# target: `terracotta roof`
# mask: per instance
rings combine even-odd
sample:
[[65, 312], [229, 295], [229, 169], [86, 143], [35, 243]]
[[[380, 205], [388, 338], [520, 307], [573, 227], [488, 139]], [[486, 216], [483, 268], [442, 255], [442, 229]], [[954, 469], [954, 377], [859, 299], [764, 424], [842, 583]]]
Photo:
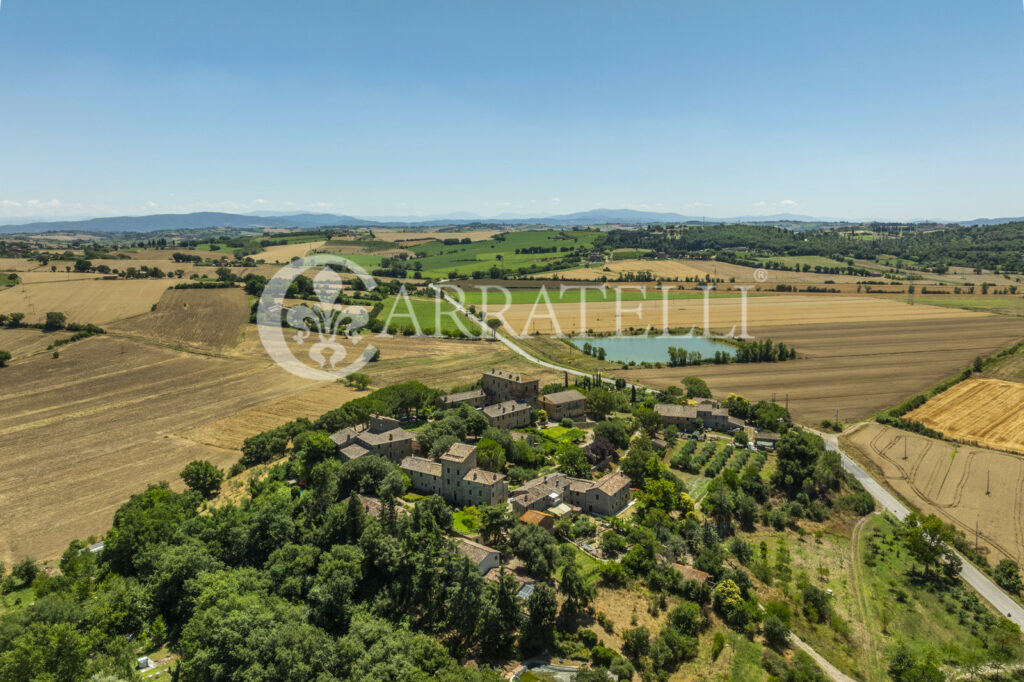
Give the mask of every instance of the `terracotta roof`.
[[497, 553], [497, 550], [465, 538], [455, 538], [456, 542], [456, 548], [459, 552], [473, 561], [478, 565], [484, 561], [490, 553]]
[[562, 404], [576, 401], [585, 400], [585, 397], [578, 391], [574, 389], [550, 394], [543, 396], [544, 400], [553, 404]]
[[553, 523], [556, 517], [537, 510], [526, 510], [519, 518], [520, 522], [540, 525], [547, 523]]
[[449, 449], [440, 459], [446, 461], [461, 463], [471, 456], [475, 454], [476, 450], [474, 446], [462, 443], [454, 443]]
[[438, 462], [424, 458], [412, 456], [407, 456], [402, 461], [400, 465], [401, 469], [428, 475], [440, 478], [442, 475], [442, 465]]
[[522, 383], [526, 383], [538, 380], [526, 380], [522, 379], [521, 375], [504, 370], [498, 369], [492, 369], [491, 371], [482, 373], [485, 375], [489, 375], [506, 380]]

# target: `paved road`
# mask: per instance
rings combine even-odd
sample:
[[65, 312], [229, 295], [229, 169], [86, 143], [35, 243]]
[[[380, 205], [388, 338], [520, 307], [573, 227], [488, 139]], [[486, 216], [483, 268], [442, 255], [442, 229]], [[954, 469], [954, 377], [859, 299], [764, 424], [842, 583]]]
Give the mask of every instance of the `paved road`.
[[[961, 577], [970, 585], [999, 612], [1006, 616], [1024, 630], [1024, 609], [986, 575], [959, 553], [962, 564]], [[862, 468], [840, 449], [837, 435], [815, 431], [824, 438], [827, 448], [840, 453], [844, 468], [856, 477], [882, 507], [902, 521], [910, 512], [897, 498], [876, 481]]]

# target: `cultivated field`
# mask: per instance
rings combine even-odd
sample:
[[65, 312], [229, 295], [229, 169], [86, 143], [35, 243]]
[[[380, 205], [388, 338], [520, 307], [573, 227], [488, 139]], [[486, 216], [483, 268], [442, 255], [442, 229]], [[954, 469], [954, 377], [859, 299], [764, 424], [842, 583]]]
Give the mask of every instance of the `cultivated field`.
[[6, 406], [0, 413], [0, 458], [5, 474], [0, 481], [0, 518], [4, 519], [0, 542], [0, 560], [8, 563], [27, 554], [46, 559], [62, 551], [71, 539], [105, 531], [115, 511], [130, 495], [159, 480], [169, 480], [179, 489], [178, 472], [191, 459], [207, 459], [222, 467], [237, 461], [239, 453], [201, 445], [175, 435], [194, 426], [306, 388], [310, 384], [268, 363], [189, 354], [108, 335], [87, 339], [62, 347], [59, 360], [43, 354], [3, 369]]
[[374, 230], [375, 239], [382, 241], [401, 242], [421, 240], [441, 240], [454, 238], [461, 239], [467, 238], [473, 241], [480, 241], [490, 239], [493, 235], [498, 234], [502, 230], [482, 230], [450, 232], [426, 231], [422, 232], [416, 231]]
[[293, 243], [268, 247], [251, 257], [256, 260], [264, 260], [270, 263], [286, 263], [304, 256], [311, 251], [322, 247], [326, 241], [314, 241], [316, 242], [297, 243]]
[[45, 333], [38, 329], [30, 328], [9, 329], [0, 327], [0, 350], [6, 350], [12, 353], [13, 358], [10, 362], [18, 362], [36, 353], [45, 352], [47, 347], [55, 341], [70, 336], [70, 333], [63, 331]]
[[683, 376], [696, 375], [705, 379], [716, 397], [722, 398], [736, 392], [752, 400], [770, 399], [774, 395], [781, 404], [786, 398], [794, 418], [807, 424], [835, 418], [837, 408], [841, 420], [865, 418], [936, 384], [970, 364], [976, 356], [991, 354], [1018, 341], [1024, 333], [1024, 319], [977, 315], [957, 318], [893, 320], [887, 321], [750, 327], [756, 338], [783, 341], [797, 350], [798, 359], [781, 363], [706, 365], [698, 367], [621, 371], [621, 376], [657, 387], [678, 385]]
[[165, 279], [148, 280], [78, 280], [41, 283], [12, 287], [0, 290], [0, 313], [25, 312], [27, 322], [42, 322], [47, 312], [55, 311], [64, 312], [70, 322], [97, 324], [101, 326], [114, 321], [149, 311], [173, 281]]
[[139, 335], [174, 346], [187, 346], [205, 350], [218, 351], [230, 348], [238, 341], [249, 320], [249, 305], [247, 295], [240, 289], [169, 289], [164, 292], [154, 311], [117, 323], [111, 330], [131, 335]]
[[[45, 353], [14, 362], [2, 371], [6, 408], [0, 412], [0, 460], [6, 472], [0, 483], [0, 559], [9, 565], [26, 554], [45, 559], [61, 553], [71, 539], [104, 532], [118, 506], [151, 483], [166, 479], [181, 490], [178, 472], [192, 459], [207, 459], [224, 468], [237, 461], [243, 438], [299, 417], [315, 417], [360, 394], [338, 382], [316, 382], [295, 377], [270, 362], [253, 325], [248, 327], [241, 343], [219, 355], [186, 352], [112, 333], [64, 346], [58, 360]], [[521, 371], [549, 383], [562, 375], [538, 370], [497, 343], [399, 337], [381, 338], [367, 335], [354, 350], [357, 355], [369, 341], [381, 350], [381, 361], [365, 367], [375, 387], [415, 379], [440, 388], [453, 388], [477, 381], [482, 370], [498, 366]], [[190, 305], [190, 310], [232, 330], [200, 337], [205, 342], [234, 339], [234, 323], [225, 323], [221, 305]], [[29, 330], [0, 330], [0, 339], [11, 338], [26, 348]], [[171, 321], [156, 315], [150, 329], [169, 334]], [[173, 306], [178, 294], [241, 293], [185, 290], [161, 302]]]
[[989, 562], [994, 565], [1002, 558], [1010, 558], [1019, 563], [1024, 560], [1024, 458], [1000, 452], [927, 438], [875, 423], [860, 426], [842, 438], [844, 446], [851, 447], [875, 472], [884, 476], [885, 482], [913, 506], [926, 514], [935, 514], [957, 527], [973, 540], [977, 523], [982, 550], [989, 548]]
[[[598, 332], [612, 332], [619, 329], [650, 327], [655, 329], [705, 327], [705, 306], [702, 298], [662, 301], [658, 293], [649, 292], [651, 300], [618, 304], [614, 301], [587, 304], [585, 317], [579, 303], [552, 303], [553, 320], [546, 305], [514, 304], [503, 315], [506, 322], [505, 328], [521, 334], [539, 333], [574, 333], [588, 329]], [[909, 320], [962, 319], [982, 319], [983, 315], [958, 309], [906, 304], [900, 301], [862, 296], [844, 296], [820, 294], [798, 295], [748, 295], [746, 302], [747, 325], [749, 329], [765, 326], [803, 326], [808, 324], [900, 322]], [[734, 326], [738, 335], [742, 330], [744, 301], [738, 297], [712, 299], [708, 309], [709, 328], [718, 333], [728, 333]], [[490, 311], [496, 313], [505, 306], [492, 306]]]
[[925, 404], [905, 416], [909, 419], [918, 421], [952, 439], [982, 446], [1024, 454], [1024, 384], [996, 379], [972, 378], [959, 383], [947, 390], [928, 400]]
[[[706, 275], [727, 280], [734, 278], [737, 283], [750, 283], [759, 282], [755, 278], [755, 268], [710, 260], [667, 260], [625, 259], [592, 265], [588, 267], [567, 270], [557, 273], [562, 279], [598, 280], [602, 278], [615, 279], [619, 273], [648, 271], [656, 278], [678, 279], [684, 282], [687, 277], [704, 279]], [[827, 281], [838, 283], [855, 283], [866, 278], [847, 275], [833, 275], [810, 272], [800, 272], [773, 270], [766, 270], [766, 278], [762, 283], [769, 285], [780, 283], [823, 283]]]

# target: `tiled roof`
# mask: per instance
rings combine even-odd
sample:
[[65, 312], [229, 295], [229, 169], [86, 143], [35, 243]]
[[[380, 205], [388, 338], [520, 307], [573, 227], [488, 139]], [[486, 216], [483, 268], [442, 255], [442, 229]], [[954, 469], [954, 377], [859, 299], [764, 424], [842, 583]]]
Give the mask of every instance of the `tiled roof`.
[[497, 550], [465, 538], [456, 538], [456, 548], [459, 552], [473, 561], [478, 565], [482, 562], [492, 553], [497, 553]]
[[504, 474], [492, 472], [479, 468], [473, 468], [468, 471], [463, 480], [486, 485], [492, 485], [504, 479]]
[[520, 522], [540, 525], [543, 523], [553, 523], [555, 517], [549, 514], [536, 510], [526, 510], [519, 518]]
[[486, 416], [491, 417], [497, 417], [506, 414], [511, 414], [522, 411], [529, 411], [532, 409], [529, 404], [515, 400], [510, 400], [497, 404], [488, 406], [482, 409]]
[[383, 444], [389, 442], [399, 442], [414, 439], [414, 434], [401, 428], [396, 428], [385, 432], [377, 433], [366, 431], [359, 434], [359, 440], [372, 446]]
[[462, 443], [454, 443], [449, 449], [440, 459], [446, 461], [461, 463], [474, 454], [476, 450], [474, 446]]
[[570, 390], [544, 395], [544, 401], [554, 404], [562, 404], [586, 399], [578, 390]]
[[330, 436], [331, 440], [340, 446], [346, 444], [358, 435], [358, 433], [354, 428], [348, 427], [336, 432]]
[[657, 413], [663, 417], [697, 419], [697, 411], [696, 407], [687, 405], [661, 404], [656, 404], [654, 408]]
[[603, 477], [596, 482], [595, 487], [610, 496], [613, 496], [625, 488], [629, 488], [630, 478], [620, 471], [616, 472]]
[[438, 462], [424, 458], [412, 456], [407, 456], [402, 461], [400, 465], [400, 469], [428, 475], [440, 478], [442, 475], [442, 465]]
[[443, 402], [448, 403], [456, 403], [484, 397], [486, 395], [482, 389], [478, 389], [469, 391], [447, 395], [442, 398]]
[[352, 460], [365, 455], [371, 451], [356, 442], [341, 449], [341, 454], [344, 455], [347, 460]]

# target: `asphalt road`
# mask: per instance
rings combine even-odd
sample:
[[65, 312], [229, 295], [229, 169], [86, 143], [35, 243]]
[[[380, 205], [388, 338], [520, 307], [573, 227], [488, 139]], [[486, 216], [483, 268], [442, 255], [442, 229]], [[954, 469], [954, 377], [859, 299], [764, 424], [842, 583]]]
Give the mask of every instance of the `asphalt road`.
[[[960, 556], [962, 562], [961, 577], [970, 585], [999, 612], [1006, 616], [1024, 630], [1024, 609], [986, 575], [968, 561], [967, 557]], [[840, 449], [836, 435], [818, 432], [823, 437], [827, 448], [840, 453], [844, 468], [856, 478], [883, 508], [902, 521], [910, 512], [897, 498], [876, 481], [862, 468]]]

